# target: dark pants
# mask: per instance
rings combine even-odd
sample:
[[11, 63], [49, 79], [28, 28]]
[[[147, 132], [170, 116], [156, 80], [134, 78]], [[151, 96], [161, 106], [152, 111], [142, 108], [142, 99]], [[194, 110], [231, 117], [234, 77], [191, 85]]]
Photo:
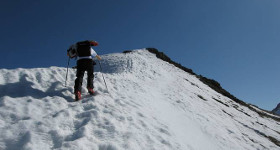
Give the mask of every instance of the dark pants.
[[93, 83], [94, 76], [93, 71], [94, 73], [94, 67], [93, 65], [94, 63], [92, 59], [82, 59], [77, 61], [77, 70], [75, 84], [74, 88], [75, 92], [77, 91], [81, 91], [82, 84], [83, 80], [83, 77], [86, 70], [87, 72], [88, 77], [87, 80], [87, 88], [94, 88]]

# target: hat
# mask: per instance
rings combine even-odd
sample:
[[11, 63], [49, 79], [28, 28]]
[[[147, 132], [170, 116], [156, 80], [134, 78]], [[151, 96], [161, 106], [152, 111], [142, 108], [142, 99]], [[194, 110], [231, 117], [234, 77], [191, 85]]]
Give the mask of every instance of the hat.
[[94, 41], [90, 41], [90, 45], [94, 46], [98, 46], [98, 42]]

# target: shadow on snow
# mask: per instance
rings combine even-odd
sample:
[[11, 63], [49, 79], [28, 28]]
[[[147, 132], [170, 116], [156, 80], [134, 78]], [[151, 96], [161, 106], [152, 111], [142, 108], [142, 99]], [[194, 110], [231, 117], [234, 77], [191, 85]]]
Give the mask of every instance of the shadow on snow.
[[13, 83], [9, 83], [5, 85], [0, 85], [0, 97], [7, 96], [15, 98], [30, 96], [34, 98], [39, 99], [49, 96], [51, 97], [56, 96], [61, 97], [67, 100], [68, 101], [73, 101], [71, 96], [67, 96], [63, 94], [63, 92], [70, 91], [71, 91], [71, 88], [66, 88], [60, 89], [56, 87], [61, 86], [62, 86], [62, 83], [57, 81], [58, 82], [54, 82], [45, 92], [37, 89], [35, 89], [32, 87], [33, 83], [27, 80], [27, 75], [25, 75], [21, 77], [19, 82]]

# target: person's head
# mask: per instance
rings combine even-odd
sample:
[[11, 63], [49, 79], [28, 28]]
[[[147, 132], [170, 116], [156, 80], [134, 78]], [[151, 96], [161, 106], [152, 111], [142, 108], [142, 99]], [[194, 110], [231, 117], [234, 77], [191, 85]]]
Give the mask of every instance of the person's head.
[[98, 42], [94, 41], [90, 41], [90, 45], [94, 46], [98, 46]]

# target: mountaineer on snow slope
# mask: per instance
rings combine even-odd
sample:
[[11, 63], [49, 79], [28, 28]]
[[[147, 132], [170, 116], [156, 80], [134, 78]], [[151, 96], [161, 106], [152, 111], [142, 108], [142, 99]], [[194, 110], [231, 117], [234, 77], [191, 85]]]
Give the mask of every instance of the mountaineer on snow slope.
[[94, 93], [93, 87], [94, 88], [93, 84], [94, 74], [93, 75], [94, 69], [94, 65], [96, 64], [93, 59], [92, 56], [98, 58], [96, 59], [101, 60], [101, 57], [93, 50], [91, 46], [98, 46], [98, 43], [95, 41], [85, 40], [87, 41], [81, 41], [74, 44], [70, 46], [70, 47], [67, 51], [67, 55], [71, 58], [76, 58], [77, 60], [77, 69], [75, 83], [74, 87], [75, 99], [76, 101], [81, 100], [81, 90], [83, 79], [83, 77], [86, 70], [88, 75], [87, 80], [87, 84], [88, 94], [89, 92], [92, 96]]

